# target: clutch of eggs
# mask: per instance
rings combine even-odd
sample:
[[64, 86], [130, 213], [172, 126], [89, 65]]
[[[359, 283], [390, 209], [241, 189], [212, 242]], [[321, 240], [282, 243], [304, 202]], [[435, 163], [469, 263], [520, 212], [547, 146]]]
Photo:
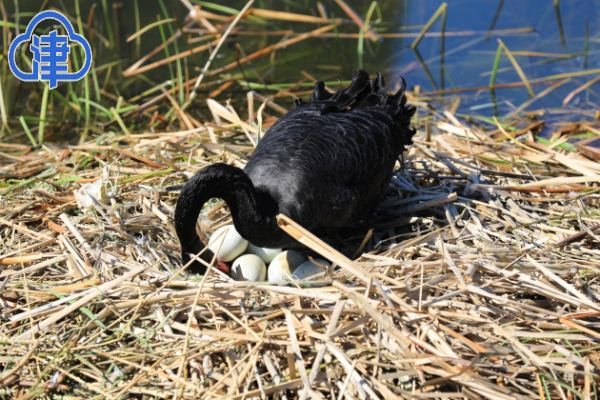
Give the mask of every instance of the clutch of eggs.
[[[233, 225], [226, 225], [216, 230], [209, 240], [209, 249], [218, 256], [222, 261], [229, 262], [234, 260], [232, 268], [232, 277], [239, 281], [263, 282], [266, 278], [271, 283], [284, 283], [293, 280], [302, 280], [325, 271], [323, 267], [328, 268], [330, 263], [322, 259], [315, 259], [316, 264], [308, 260], [297, 251], [289, 250], [262, 248], [254, 245], [242, 238]], [[265, 264], [269, 264], [268, 271]]]

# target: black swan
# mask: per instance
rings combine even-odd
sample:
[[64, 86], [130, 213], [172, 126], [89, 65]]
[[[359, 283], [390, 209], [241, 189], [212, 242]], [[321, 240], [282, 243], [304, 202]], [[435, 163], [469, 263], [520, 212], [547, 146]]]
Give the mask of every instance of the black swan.
[[[257, 246], [269, 248], [278, 248], [292, 245], [295, 241], [277, 226], [276, 215], [282, 213], [309, 230], [350, 226], [373, 212], [381, 199], [391, 178], [396, 160], [410, 143], [415, 131], [410, 122], [416, 108], [406, 103], [404, 78], [400, 90], [394, 95], [388, 96], [383, 77], [378, 73], [375, 79], [370, 79], [367, 71], [359, 70], [354, 73], [351, 85], [332, 94], [326, 92], [323, 81], [315, 84], [311, 102], [296, 101], [296, 109], [286, 114], [273, 125], [258, 144], [244, 170], [222, 163], [210, 165], [197, 172], [184, 186], [177, 201], [175, 215], [175, 227], [181, 246], [183, 264], [205, 247], [196, 232], [196, 222], [204, 205], [210, 198], [221, 198], [229, 206], [235, 228], [247, 240]], [[195, 260], [189, 267], [194, 272], [203, 274], [207, 268]], [[207, 248], [203, 260], [210, 260], [212, 256]]]

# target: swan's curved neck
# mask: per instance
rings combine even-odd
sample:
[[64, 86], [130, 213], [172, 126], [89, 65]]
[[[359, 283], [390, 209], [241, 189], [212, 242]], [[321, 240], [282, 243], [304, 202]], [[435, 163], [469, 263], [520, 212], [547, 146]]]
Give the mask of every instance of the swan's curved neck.
[[[196, 231], [196, 223], [205, 203], [212, 198], [219, 198], [224, 200], [229, 206], [236, 230], [247, 240], [258, 245], [263, 245], [265, 237], [276, 237], [284, 233], [277, 227], [276, 218], [278, 210], [276, 202], [268, 195], [258, 192], [249, 178], [241, 169], [225, 164], [213, 164], [197, 172], [186, 184], [182, 190], [178, 199], [175, 212], [175, 228], [182, 247], [182, 258], [185, 265], [190, 259], [189, 254], [198, 254], [204, 247]], [[193, 263], [190, 268], [195, 272], [203, 273], [205, 269], [200, 263]], [[207, 254], [203, 259], [208, 260], [213, 254]]]

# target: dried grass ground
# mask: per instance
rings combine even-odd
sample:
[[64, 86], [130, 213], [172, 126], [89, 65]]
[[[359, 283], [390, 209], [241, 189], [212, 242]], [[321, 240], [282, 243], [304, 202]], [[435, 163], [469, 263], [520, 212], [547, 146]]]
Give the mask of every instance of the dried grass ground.
[[[211, 103], [218, 122], [190, 131], [109, 136], [81, 146], [31, 148], [27, 146], [0, 144], [4, 164], [0, 169], [0, 244], [2, 325], [0, 329], [1, 394], [7, 398], [105, 399], [138, 398], [229, 398], [346, 398], [597, 399], [600, 368], [599, 196], [600, 164], [594, 161], [598, 151], [584, 145], [575, 146], [560, 138], [548, 146], [533, 139], [540, 122], [514, 117], [497, 125], [492, 121], [465, 121], [413, 98], [420, 109], [416, 144], [405, 154], [405, 166], [396, 175], [367, 236], [346, 238], [340, 249], [356, 256], [352, 261], [283, 217], [280, 225], [307, 247], [340, 266], [332, 273], [307, 282], [282, 285], [236, 282], [213, 268], [204, 278], [182, 274], [172, 220], [177, 193], [164, 188], [182, 183], [203, 165], [222, 161], [242, 166], [253, 150], [250, 140], [258, 129], [240, 120], [230, 109]], [[108, 194], [84, 213], [77, 205], [74, 193], [84, 183], [99, 179], [107, 182]], [[598, 133], [598, 123], [563, 126], [564, 137], [584, 131]], [[265, 112], [265, 128], [276, 119]]]

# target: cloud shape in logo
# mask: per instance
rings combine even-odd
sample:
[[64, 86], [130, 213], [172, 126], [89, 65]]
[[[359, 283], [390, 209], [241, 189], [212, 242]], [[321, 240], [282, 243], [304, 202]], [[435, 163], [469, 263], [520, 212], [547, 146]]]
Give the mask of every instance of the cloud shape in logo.
[[30, 73], [23, 72], [18, 67], [15, 60], [16, 50], [22, 42], [30, 41], [34, 30], [38, 24], [47, 19], [54, 19], [61, 23], [66, 29], [69, 40], [79, 43], [83, 47], [86, 56], [83, 67], [77, 72], [60, 75], [60, 81], [77, 81], [81, 79], [88, 73], [91, 66], [92, 56], [91, 47], [89, 43], [83, 36], [76, 33], [75, 32], [71, 23], [64, 15], [56, 11], [50, 10], [39, 13], [30, 21], [25, 32], [14, 39], [10, 46], [8, 54], [9, 67], [15, 76], [19, 79], [26, 82], [39, 81], [39, 76], [40, 72], [35, 70]]

